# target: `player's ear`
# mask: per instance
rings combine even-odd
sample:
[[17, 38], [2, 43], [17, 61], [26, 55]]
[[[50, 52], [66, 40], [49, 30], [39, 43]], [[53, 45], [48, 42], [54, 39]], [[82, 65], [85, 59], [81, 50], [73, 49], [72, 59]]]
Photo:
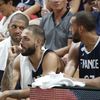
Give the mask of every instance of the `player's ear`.
[[41, 42], [41, 38], [37, 37], [35, 40], [35, 45], [36, 47], [40, 46], [42, 41]]
[[40, 45], [42, 44], [42, 39], [40, 38], [37, 39], [37, 44]]
[[84, 28], [81, 24], [79, 27], [79, 33], [82, 33], [84, 30]]

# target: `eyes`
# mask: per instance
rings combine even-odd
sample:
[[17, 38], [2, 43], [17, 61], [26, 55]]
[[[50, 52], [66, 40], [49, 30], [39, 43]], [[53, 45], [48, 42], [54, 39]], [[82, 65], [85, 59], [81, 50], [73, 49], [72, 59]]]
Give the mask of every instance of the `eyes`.
[[26, 36], [22, 36], [22, 39], [20, 40], [25, 41], [29, 41], [30, 39]]
[[15, 29], [20, 28], [18, 29], [22, 30], [26, 27], [20, 26], [19, 26], [12, 24], [14, 25], [11, 25], [12, 30], [13, 29]]
[[31, 40], [27, 37], [23, 37], [23, 40], [27, 41]]

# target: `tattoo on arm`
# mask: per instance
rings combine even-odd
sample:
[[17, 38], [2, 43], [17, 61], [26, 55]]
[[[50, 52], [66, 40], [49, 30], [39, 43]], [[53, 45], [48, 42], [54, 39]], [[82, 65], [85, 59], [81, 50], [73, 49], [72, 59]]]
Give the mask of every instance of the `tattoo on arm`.
[[4, 71], [3, 77], [1, 83], [1, 89], [2, 91], [11, 89], [12, 84], [11, 83], [13, 82], [11, 82], [13, 79], [12, 80], [13, 76], [12, 78], [13, 72], [12, 74], [13, 70], [13, 66], [12, 68], [13, 61], [12, 59], [12, 61], [8, 61], [7, 64], [6, 68], [5, 69], [5, 73]]

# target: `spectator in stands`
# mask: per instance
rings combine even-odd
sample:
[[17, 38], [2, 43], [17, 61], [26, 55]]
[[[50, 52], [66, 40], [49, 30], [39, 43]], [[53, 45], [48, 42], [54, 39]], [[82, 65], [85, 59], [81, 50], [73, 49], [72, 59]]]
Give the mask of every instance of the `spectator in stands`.
[[99, 36], [100, 34], [100, 0], [86, 0], [85, 4], [84, 5], [84, 10], [90, 12], [92, 12], [93, 15], [96, 19], [96, 31]]
[[14, 11], [15, 13], [15, 7], [12, 5], [11, 0], [0, 0], [0, 11], [4, 17], [2, 19], [0, 22], [0, 29], [1, 41], [4, 37], [8, 37], [9, 35], [7, 31], [7, 26], [9, 22], [9, 17]]
[[[22, 35], [21, 43], [20, 41], [21, 46], [22, 50], [21, 48], [21, 53], [22, 55], [17, 56], [17, 57], [14, 62], [13, 65], [13, 74], [11, 82], [10, 80], [11, 84], [11, 88], [9, 89], [14, 89], [19, 78], [20, 78], [21, 86], [22, 89], [26, 89], [22, 91], [24, 91], [24, 94], [20, 95], [21, 96], [14, 95], [16, 99], [17, 97], [18, 99], [24, 97], [24, 98], [29, 96], [29, 91], [30, 93], [28, 85], [29, 84], [31, 85], [34, 80], [34, 78], [36, 78], [42, 75], [46, 75], [51, 72], [57, 72], [55, 73], [63, 72], [64, 68], [64, 66], [62, 60], [51, 50], [50, 49], [44, 50], [41, 49], [45, 41], [44, 31], [43, 30], [40, 26], [36, 25], [31, 25], [29, 26], [23, 31], [21, 37]], [[5, 84], [9, 83], [7, 82], [5, 78], [4, 80], [6, 81], [4, 85], [4, 89], [5, 88]], [[21, 92], [18, 92], [19, 90], [18, 91], [17, 90], [15, 90], [19, 93]], [[52, 57], [52, 61], [51, 59]]]
[[96, 0], [96, 6], [97, 4], [96, 8], [97, 9], [92, 12], [93, 15], [96, 19], [96, 31], [99, 36], [100, 36], [100, 0]]
[[[71, 40], [70, 37], [71, 39], [71, 34], [69, 30], [70, 23], [69, 22], [70, 19], [73, 15], [74, 14], [77, 12], [80, 2], [80, 0], [73, 0], [72, 5], [69, 11], [66, 6], [67, 4], [67, 0], [48, 0], [50, 7], [52, 10], [52, 12], [47, 14], [45, 17], [44, 15], [41, 21], [41, 28], [42, 26], [45, 31], [46, 38], [45, 47], [45, 48], [49, 48], [54, 50], [67, 46], [65, 45], [69, 45]], [[78, 5], [75, 5], [76, 4]]]
[[[0, 61], [0, 84], [1, 82], [1, 81], [5, 68], [7, 65], [8, 63], [9, 65], [10, 61], [12, 61], [15, 59], [10, 57], [12, 57], [9, 53], [9, 51], [10, 47], [13, 51], [12, 46], [18, 46], [21, 39], [21, 34], [24, 28], [28, 25], [29, 21], [27, 17], [27, 16], [22, 13], [18, 12], [16, 12], [12, 17], [9, 23], [8, 28], [8, 29], [10, 36], [4, 40], [0, 42], [0, 57], [2, 57], [2, 59]], [[12, 71], [11, 69], [10, 72]]]
[[70, 28], [72, 32], [72, 36], [73, 42], [77, 43], [75, 44], [73, 44], [69, 52], [68, 58], [68, 62], [66, 66], [65, 71], [66, 76], [70, 77], [71, 76], [72, 78], [75, 72], [79, 65], [79, 79], [73, 79], [73, 78], [71, 79], [76, 80], [84, 82], [87, 85], [85, 86], [99, 87], [100, 89], [100, 51], [99, 53], [100, 47], [100, 38], [96, 33], [96, 25], [95, 20], [91, 13], [83, 11], [82, 12], [78, 12], [75, 16], [72, 17], [70, 23], [71, 21], [71, 28]]
[[33, 5], [35, 4], [35, 0], [21, 0], [16, 7], [18, 7], [16, 8], [22, 11], [26, 10], [27, 9]]

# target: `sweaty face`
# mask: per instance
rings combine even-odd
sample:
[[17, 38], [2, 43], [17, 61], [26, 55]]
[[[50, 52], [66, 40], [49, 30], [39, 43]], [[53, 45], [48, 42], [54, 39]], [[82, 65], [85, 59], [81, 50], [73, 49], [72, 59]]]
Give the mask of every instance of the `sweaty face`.
[[34, 54], [36, 50], [34, 40], [34, 36], [33, 38], [32, 32], [26, 29], [22, 32], [22, 36], [21, 34], [22, 38], [20, 43], [22, 48], [22, 53], [20, 53], [24, 56], [30, 56]]
[[76, 42], [80, 42], [80, 37], [79, 30], [78, 26], [79, 27], [75, 22], [75, 17], [72, 17], [70, 22], [71, 24], [70, 31], [72, 32], [72, 36], [73, 42], [78, 43]]
[[8, 27], [9, 32], [11, 37], [14, 42], [19, 43], [21, 39], [21, 35], [23, 30], [26, 26], [24, 21], [23, 20], [15, 19], [11, 21]]
[[49, 0], [50, 8], [54, 10], [61, 10], [67, 6], [67, 0]]

